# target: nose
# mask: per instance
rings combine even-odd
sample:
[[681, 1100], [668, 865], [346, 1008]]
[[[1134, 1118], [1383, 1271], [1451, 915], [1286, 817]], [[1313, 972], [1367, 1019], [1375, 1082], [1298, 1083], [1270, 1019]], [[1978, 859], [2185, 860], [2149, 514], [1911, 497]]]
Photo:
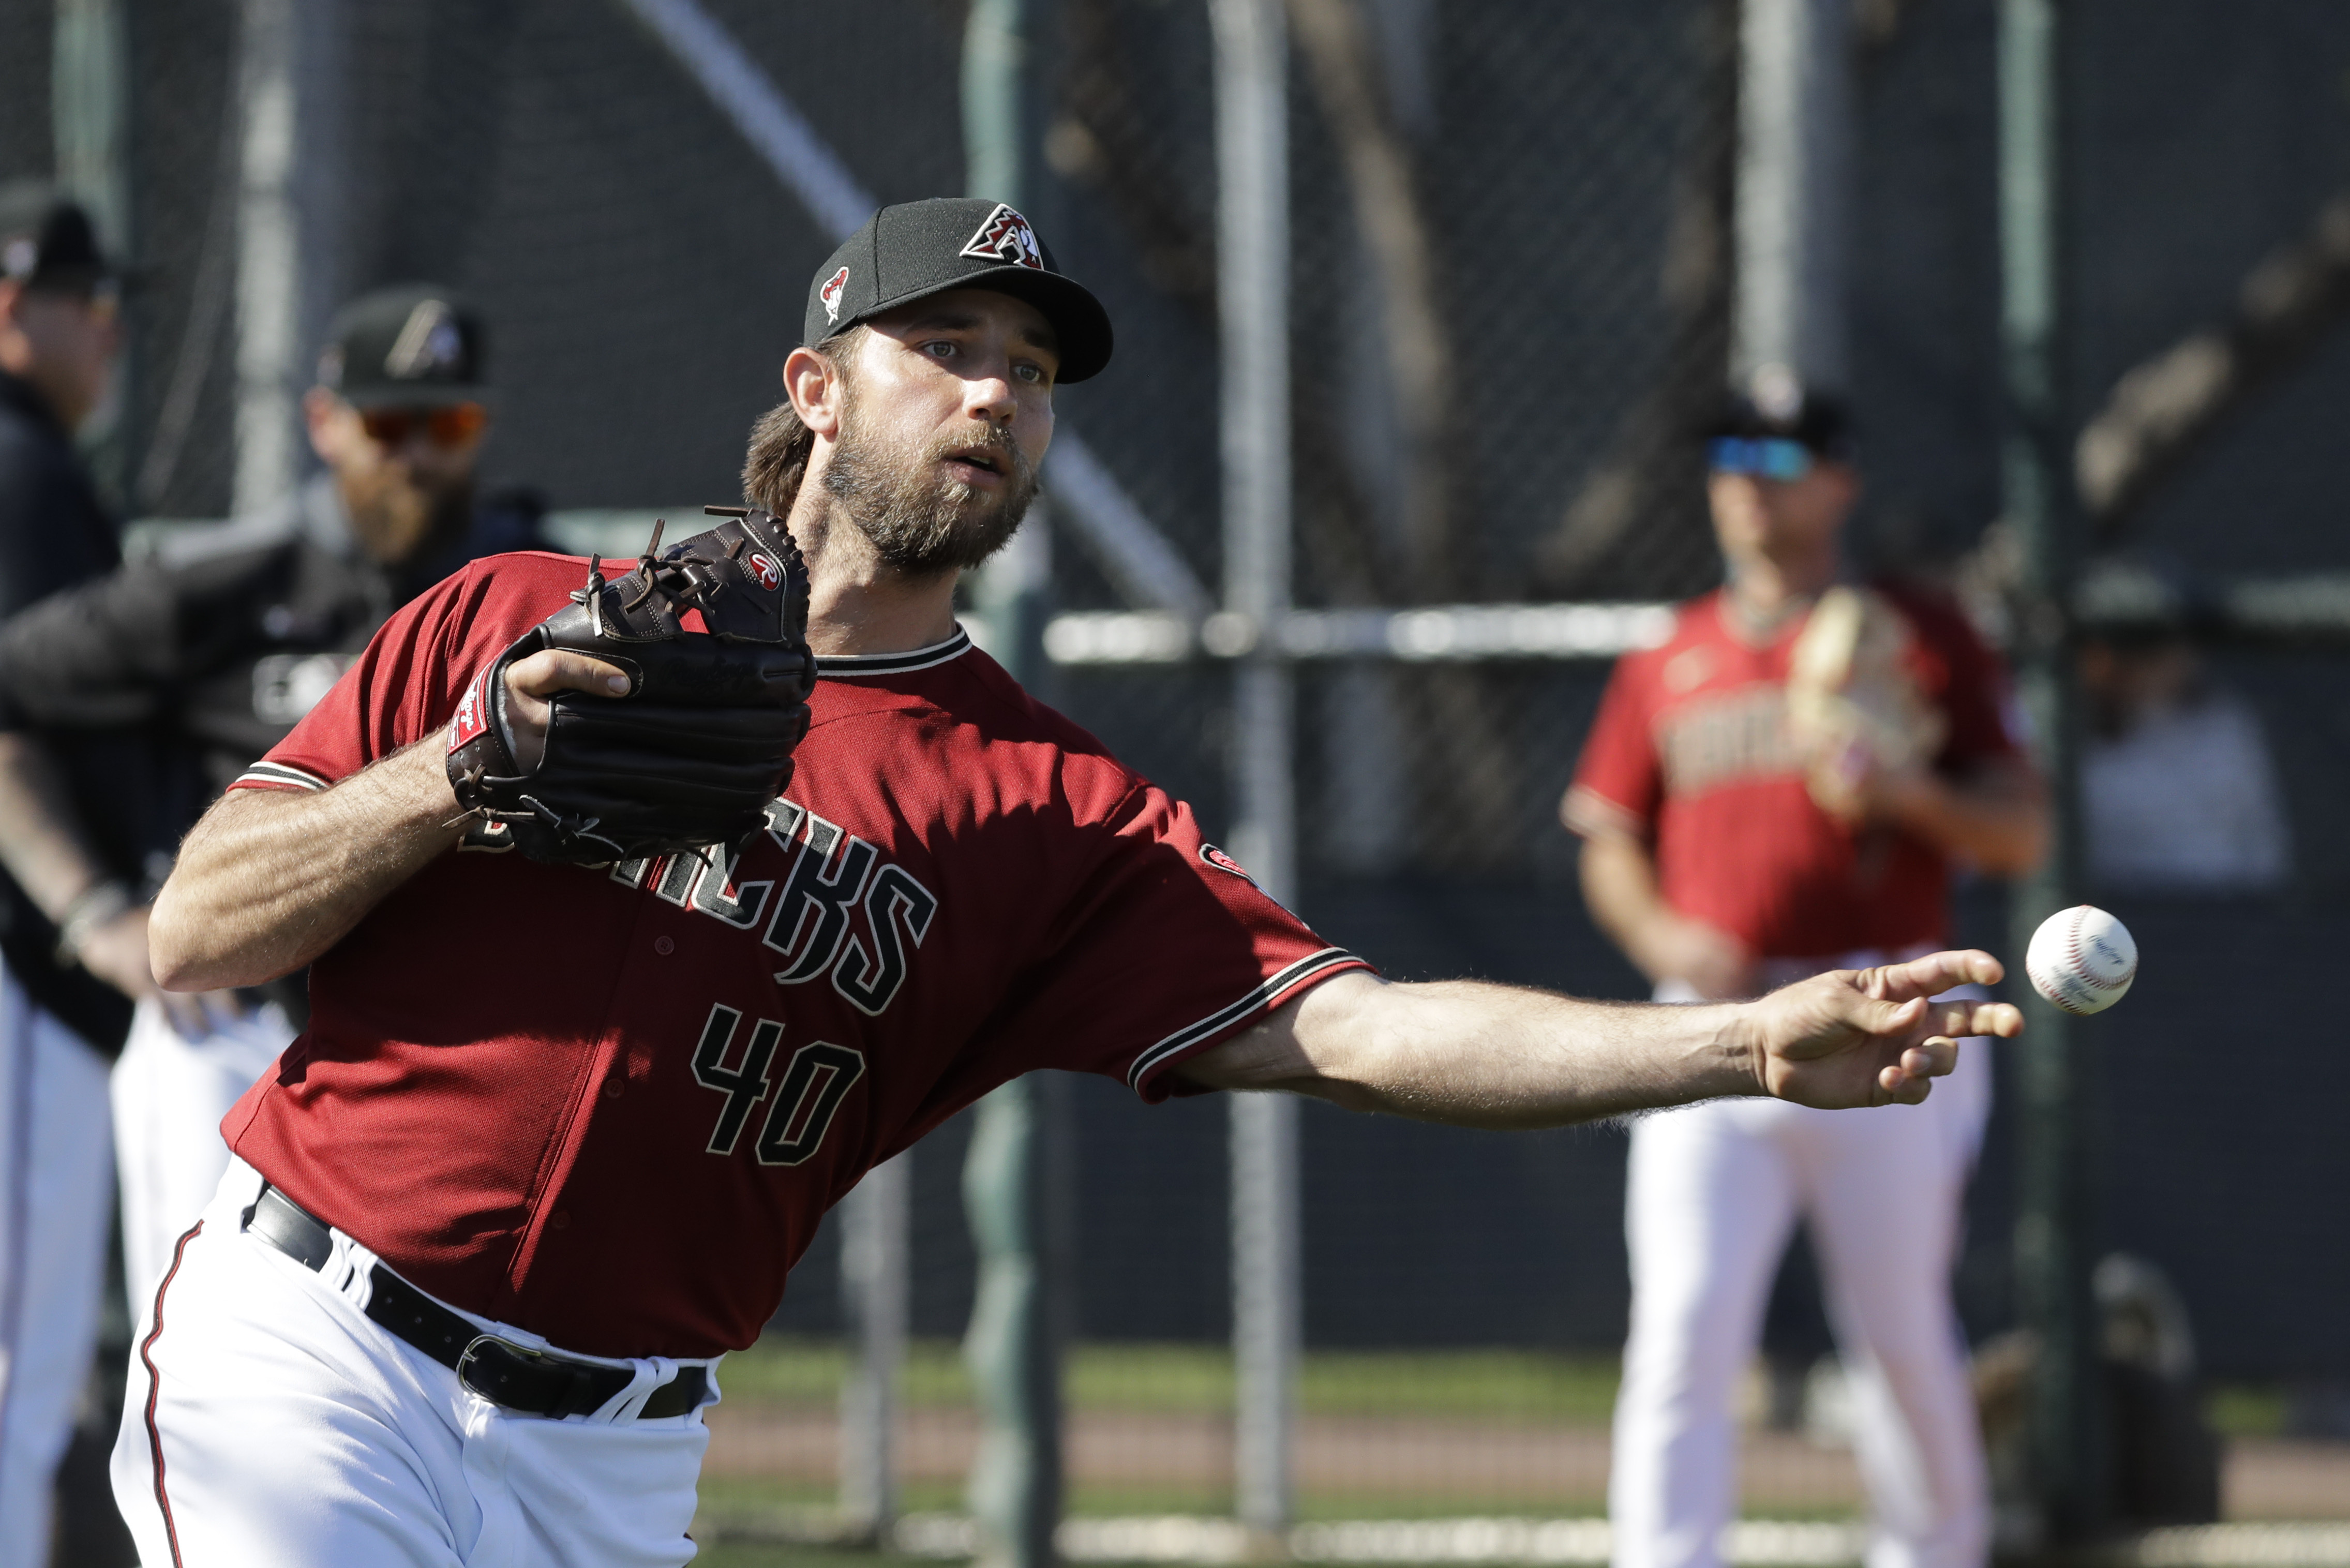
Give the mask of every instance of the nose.
[[998, 359], [983, 373], [972, 376], [965, 383], [964, 409], [968, 417], [999, 425], [1009, 425], [1016, 410], [1016, 397], [1010, 375], [1009, 364]]

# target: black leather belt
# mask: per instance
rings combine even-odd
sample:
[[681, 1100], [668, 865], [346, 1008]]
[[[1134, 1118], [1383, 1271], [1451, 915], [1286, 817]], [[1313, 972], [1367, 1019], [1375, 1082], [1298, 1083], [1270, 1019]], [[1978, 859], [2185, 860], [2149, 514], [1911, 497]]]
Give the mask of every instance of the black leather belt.
[[[463, 1387], [505, 1408], [550, 1418], [592, 1414], [625, 1389], [634, 1379], [631, 1371], [588, 1363], [486, 1334], [468, 1320], [438, 1303], [380, 1262], [371, 1269], [371, 1294], [365, 1314], [399, 1338], [455, 1371]], [[266, 1185], [246, 1220], [248, 1231], [313, 1272], [321, 1270], [333, 1252], [329, 1228]], [[708, 1379], [704, 1366], [681, 1366], [672, 1381], [655, 1388], [645, 1401], [638, 1418], [657, 1418], [687, 1414], [702, 1404]]]

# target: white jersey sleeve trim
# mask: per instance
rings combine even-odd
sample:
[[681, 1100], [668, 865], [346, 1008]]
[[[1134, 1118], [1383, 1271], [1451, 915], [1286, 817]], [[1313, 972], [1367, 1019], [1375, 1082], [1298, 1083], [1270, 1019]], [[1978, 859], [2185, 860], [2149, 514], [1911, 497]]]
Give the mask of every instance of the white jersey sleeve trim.
[[817, 674], [824, 679], [847, 679], [895, 674], [931, 668], [950, 661], [969, 651], [972, 645], [967, 633], [958, 625], [949, 639], [920, 649], [892, 654], [827, 656], [817, 659]]
[[1225, 1030], [1253, 1012], [1263, 1009], [1273, 999], [1306, 980], [1338, 968], [1360, 965], [1364, 961], [1345, 949], [1326, 948], [1288, 965], [1248, 992], [1208, 1016], [1161, 1040], [1138, 1056], [1126, 1075], [1130, 1087], [1139, 1090], [1143, 1080], [1153, 1068], [1189, 1048]]
[[265, 761], [255, 763], [237, 778], [232, 786], [249, 784], [274, 787], [293, 787], [315, 792], [327, 790], [331, 785], [328, 781], [305, 770], [284, 763]]

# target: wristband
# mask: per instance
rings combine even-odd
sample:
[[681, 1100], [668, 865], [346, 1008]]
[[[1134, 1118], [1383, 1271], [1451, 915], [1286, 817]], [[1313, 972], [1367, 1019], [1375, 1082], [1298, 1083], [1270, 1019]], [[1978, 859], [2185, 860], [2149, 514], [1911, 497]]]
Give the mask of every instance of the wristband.
[[58, 916], [55, 955], [59, 964], [70, 967], [79, 963], [82, 945], [95, 929], [115, 920], [134, 908], [137, 901], [129, 888], [117, 879], [101, 878], [78, 894]]

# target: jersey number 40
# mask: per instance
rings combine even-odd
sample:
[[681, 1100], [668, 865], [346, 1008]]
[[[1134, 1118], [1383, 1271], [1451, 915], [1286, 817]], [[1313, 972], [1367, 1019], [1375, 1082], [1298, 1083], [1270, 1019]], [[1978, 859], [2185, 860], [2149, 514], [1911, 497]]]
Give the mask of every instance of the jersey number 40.
[[698, 1084], [726, 1096], [706, 1147], [711, 1155], [733, 1155], [753, 1108], [775, 1089], [754, 1149], [762, 1164], [796, 1166], [816, 1153], [846, 1095], [864, 1072], [865, 1057], [855, 1049], [825, 1042], [809, 1043], [793, 1053], [778, 1084], [771, 1069], [785, 1026], [775, 1020], [757, 1019], [737, 1065], [726, 1065], [743, 1017], [737, 1010], [714, 1003], [695, 1051], [691, 1067]]

